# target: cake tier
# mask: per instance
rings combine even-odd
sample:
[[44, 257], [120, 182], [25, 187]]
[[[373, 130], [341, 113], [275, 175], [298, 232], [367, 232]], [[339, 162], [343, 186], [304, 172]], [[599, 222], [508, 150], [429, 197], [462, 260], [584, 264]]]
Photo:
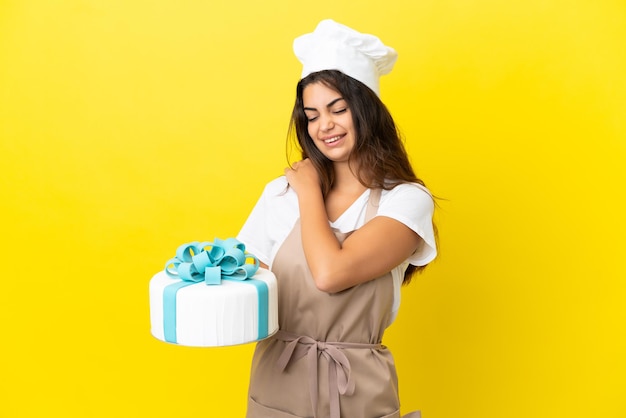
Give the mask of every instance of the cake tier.
[[[198, 346], [205, 347], [234, 345], [258, 341], [278, 331], [277, 292], [276, 277], [270, 271], [260, 268], [252, 279], [240, 281], [234, 280], [224, 280], [218, 285], [207, 285], [203, 282], [192, 284], [171, 278], [163, 271], [156, 274], [149, 282], [151, 334], [159, 340], [187, 346]], [[262, 295], [266, 286], [267, 296]]]

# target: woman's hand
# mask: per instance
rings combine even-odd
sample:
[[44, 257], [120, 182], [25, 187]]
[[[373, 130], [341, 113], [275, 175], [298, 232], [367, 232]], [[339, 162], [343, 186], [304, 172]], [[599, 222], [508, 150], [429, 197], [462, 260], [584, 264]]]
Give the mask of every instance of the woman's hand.
[[285, 169], [285, 175], [289, 184], [296, 192], [300, 197], [300, 194], [309, 191], [320, 191], [321, 189], [319, 175], [311, 160], [307, 159], [296, 162], [292, 166]]

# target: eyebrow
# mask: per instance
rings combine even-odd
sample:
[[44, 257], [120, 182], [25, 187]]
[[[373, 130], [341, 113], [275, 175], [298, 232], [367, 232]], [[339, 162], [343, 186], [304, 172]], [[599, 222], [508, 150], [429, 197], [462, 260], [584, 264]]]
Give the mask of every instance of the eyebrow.
[[[339, 101], [342, 100], [344, 100], [343, 97], [338, 97], [326, 105], [327, 109], [331, 107]], [[303, 110], [316, 111], [318, 110], [315, 108], [308, 107], [304, 107]]]

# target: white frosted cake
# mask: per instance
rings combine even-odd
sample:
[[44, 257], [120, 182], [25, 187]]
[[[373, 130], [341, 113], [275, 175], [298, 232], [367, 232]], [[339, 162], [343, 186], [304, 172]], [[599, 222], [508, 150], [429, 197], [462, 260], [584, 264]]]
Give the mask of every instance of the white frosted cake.
[[[189, 245], [180, 247], [178, 253], [180, 259], [171, 259], [166, 265], [166, 269], [156, 274], [149, 283], [151, 334], [161, 341], [187, 346], [209, 347], [236, 345], [262, 340], [278, 331], [277, 284], [274, 274], [265, 269], [247, 265], [247, 277], [229, 276], [233, 268], [224, 267], [220, 275], [219, 262], [214, 263], [218, 278], [212, 281], [204, 278], [205, 266], [198, 267], [197, 257], [191, 257], [195, 253], [198, 257], [198, 249], [206, 244], [196, 244], [190, 254], [183, 254]], [[201, 279], [183, 281], [185, 264], [192, 269], [196, 276], [202, 275]], [[180, 277], [170, 266], [174, 264], [180, 273]], [[206, 251], [205, 259], [214, 251]], [[224, 259], [228, 259], [228, 248]], [[193, 262], [182, 262], [195, 260], [195, 268]], [[246, 254], [248, 258], [253, 256]]]

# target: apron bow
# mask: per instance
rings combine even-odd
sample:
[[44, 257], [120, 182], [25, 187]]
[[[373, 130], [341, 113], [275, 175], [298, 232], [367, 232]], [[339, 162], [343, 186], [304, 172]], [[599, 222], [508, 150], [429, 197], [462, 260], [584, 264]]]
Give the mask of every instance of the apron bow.
[[348, 358], [342, 349], [349, 348], [382, 349], [382, 344], [372, 344], [341, 342], [331, 342], [319, 341], [307, 336], [301, 336], [280, 330], [273, 337], [287, 343], [277, 362], [277, 366], [280, 371], [284, 371], [291, 362], [307, 356], [309, 375], [309, 389], [314, 415], [317, 415], [318, 395], [318, 375], [319, 357], [324, 356], [328, 362], [329, 374], [329, 384], [330, 418], [340, 418], [340, 404], [339, 395], [351, 396], [355, 391], [355, 382], [351, 375], [351, 366]]

